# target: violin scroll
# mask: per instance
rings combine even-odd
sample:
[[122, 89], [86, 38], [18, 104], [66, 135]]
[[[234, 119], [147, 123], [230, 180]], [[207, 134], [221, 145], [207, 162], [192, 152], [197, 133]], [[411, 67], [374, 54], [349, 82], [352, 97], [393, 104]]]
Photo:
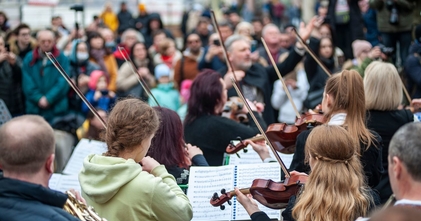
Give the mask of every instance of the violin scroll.
[[[221, 196], [217, 195], [219, 194], [215, 192], [212, 197], [210, 201], [210, 204], [215, 207], [219, 206], [221, 210], [223, 210], [225, 209], [225, 205], [222, 205], [226, 202], [230, 205], [232, 205], [232, 202], [230, 201], [235, 194], [235, 192], [234, 191], [226, 192], [226, 190], [225, 189], [221, 189]], [[247, 194], [250, 192], [246, 189], [242, 189], [244, 190], [239, 190], [241, 191], [245, 194]]]

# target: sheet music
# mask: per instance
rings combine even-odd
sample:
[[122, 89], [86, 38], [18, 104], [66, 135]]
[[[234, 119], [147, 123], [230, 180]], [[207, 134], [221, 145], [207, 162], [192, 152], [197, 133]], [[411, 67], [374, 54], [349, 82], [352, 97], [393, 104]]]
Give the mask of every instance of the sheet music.
[[[270, 179], [276, 182], [279, 182], [281, 178], [281, 169], [279, 164], [275, 163], [259, 163], [261, 164], [243, 165], [238, 165], [236, 168], [237, 178], [236, 182], [236, 186], [240, 188], [250, 187], [254, 179]], [[234, 203], [236, 203], [234, 214], [236, 220], [246, 220], [251, 218], [246, 211], [243, 206], [241, 206], [235, 199]], [[280, 215], [280, 210], [274, 210], [266, 207], [256, 201], [259, 206], [260, 210], [265, 212], [271, 219], [279, 219], [281, 214]]]
[[228, 191], [232, 191], [234, 180], [234, 166], [208, 167], [197, 167], [193, 166], [190, 168], [189, 185], [187, 195], [193, 207], [193, 221], [227, 220], [231, 219], [232, 208], [227, 204], [225, 210], [221, 210], [220, 207], [213, 207], [210, 203], [210, 199], [216, 191], [220, 196], [221, 189], [224, 188]]
[[[214, 207], [210, 204], [210, 200], [215, 192], [220, 196], [221, 189], [225, 188], [227, 192], [233, 190], [235, 186], [242, 188], [246, 188], [251, 186], [254, 179], [271, 179], [279, 182], [281, 170], [279, 164], [267, 163], [259, 163], [261, 164], [245, 165], [240, 165], [236, 166], [232, 165], [216, 167], [191, 167], [190, 170], [189, 186], [187, 195], [190, 200], [193, 207], [193, 221], [212, 220], [250, 220], [249, 216], [242, 206], [237, 202], [236, 197], [233, 197], [231, 206], [225, 203], [225, 210], [221, 210], [220, 207]], [[274, 210], [267, 208], [259, 204], [259, 208], [267, 213], [270, 218], [280, 219], [280, 210]]]
[[64, 192], [70, 189], [74, 189], [80, 193], [81, 193], [81, 189], [80, 184], [78, 179], [78, 175], [66, 175], [54, 173], [50, 179], [49, 182], [49, 188], [58, 191], [65, 193]]
[[106, 143], [94, 140], [82, 139], [75, 148], [64, 170], [63, 169], [63, 174], [79, 174], [83, 166], [83, 161], [85, 157], [91, 154], [101, 154], [107, 151]]
[[[228, 165], [232, 165], [251, 164], [258, 164], [262, 163], [262, 161], [260, 157], [256, 151], [250, 146], [252, 145], [248, 145], [247, 148], [247, 153], [244, 153], [242, 150], [238, 152], [239, 157], [235, 154], [229, 155], [229, 161]], [[291, 164], [293, 158], [293, 154], [283, 154], [278, 152], [279, 155], [287, 168], [289, 168]], [[269, 150], [269, 153], [271, 157], [275, 160], [276, 160], [271, 150]], [[234, 144], [236, 144], [240, 141], [234, 141]], [[266, 147], [269, 149], [269, 146]]]

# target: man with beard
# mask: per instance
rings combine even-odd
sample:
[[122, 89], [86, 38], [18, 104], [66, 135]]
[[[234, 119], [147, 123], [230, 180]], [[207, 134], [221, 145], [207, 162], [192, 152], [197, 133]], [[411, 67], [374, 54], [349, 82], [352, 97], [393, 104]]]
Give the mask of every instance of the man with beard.
[[[272, 93], [273, 84], [278, 78], [277, 74], [272, 66], [264, 67], [257, 63], [252, 63], [250, 47], [250, 42], [245, 38], [239, 35], [235, 35], [228, 38], [225, 43], [230, 61], [234, 69], [234, 73], [226, 68], [219, 70], [224, 80], [228, 90], [228, 97], [237, 96], [236, 92], [232, 85], [231, 78], [235, 75], [240, 85], [246, 99], [260, 103], [266, 104], [263, 114], [263, 117], [267, 124], [275, 123], [275, 114], [270, 101]], [[298, 62], [300, 62], [304, 53], [303, 46], [297, 42], [295, 47], [290, 51], [288, 56], [284, 62], [277, 64], [277, 66], [281, 74], [286, 74], [292, 71]], [[300, 29], [300, 35], [305, 42], [308, 39], [313, 28], [315, 19], [312, 19], [307, 26], [302, 25]]]
[[202, 42], [198, 34], [194, 33], [188, 35], [186, 42], [187, 46], [185, 50], [181, 59], [177, 61], [174, 70], [174, 81], [180, 86], [182, 81], [186, 79], [193, 80], [199, 72], [198, 67], [198, 63], [203, 54], [204, 49], [202, 47]]

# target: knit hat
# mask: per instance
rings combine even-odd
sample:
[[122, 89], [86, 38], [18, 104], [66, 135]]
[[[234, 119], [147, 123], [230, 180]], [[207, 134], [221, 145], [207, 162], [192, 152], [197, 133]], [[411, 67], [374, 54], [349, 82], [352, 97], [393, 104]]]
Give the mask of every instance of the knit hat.
[[420, 42], [421, 44], [421, 25], [417, 25], [419, 26], [416, 26], [415, 33], [415, 40], [417, 40], [419, 44]]
[[181, 84], [180, 91], [180, 95], [183, 99], [184, 101], [188, 101], [188, 100], [190, 96], [190, 88], [192, 84], [193, 81], [188, 79], [184, 80], [183, 80]]
[[141, 12], [146, 12], [146, 8], [144, 3], [139, 3], [138, 6], [138, 10]]
[[160, 64], [155, 67], [154, 72], [156, 78], [158, 81], [161, 77], [168, 76], [169, 78], [171, 70], [170, 69], [166, 64]]
[[368, 41], [362, 40], [355, 40], [352, 44], [353, 54], [355, 58], [359, 57], [359, 56], [363, 51], [367, 51], [371, 50], [372, 46]]
[[90, 79], [88, 83], [88, 87], [92, 90], [96, 90], [98, 81], [99, 81], [100, 77], [105, 76], [105, 73], [103, 71], [99, 70], [95, 70], [91, 72]]

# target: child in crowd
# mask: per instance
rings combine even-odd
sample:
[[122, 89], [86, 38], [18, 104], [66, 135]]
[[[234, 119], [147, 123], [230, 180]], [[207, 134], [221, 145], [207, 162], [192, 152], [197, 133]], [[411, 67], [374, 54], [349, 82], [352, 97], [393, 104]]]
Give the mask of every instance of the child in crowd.
[[[160, 64], [155, 67], [155, 76], [158, 82], [157, 87], [151, 90], [152, 93], [161, 107], [165, 107], [175, 111], [180, 107], [180, 96], [178, 90], [174, 88], [174, 83], [170, 79], [170, 74], [171, 70], [166, 64]], [[148, 101], [149, 105], [153, 106], [157, 106], [157, 105], [153, 98], [149, 97]]]
[[193, 81], [188, 79], [182, 81], [180, 91], [181, 104], [182, 103], [180, 107], [177, 111], [177, 113], [180, 117], [182, 122], [183, 122], [185, 117], [187, 113], [187, 103], [190, 96], [190, 88]]
[[155, 65], [162, 64], [166, 64], [172, 71], [174, 68], [176, 63], [182, 56], [181, 52], [177, 50], [174, 40], [173, 40], [169, 38], [165, 38], [159, 45], [158, 50], [159, 48], [159, 53], [155, 55], [153, 59]]
[[[99, 70], [96, 70], [91, 73], [89, 84], [88, 83], [89, 90], [86, 95], [87, 100], [95, 107], [98, 107], [108, 112], [115, 102], [115, 94], [113, 91], [109, 91], [107, 88], [108, 88], [108, 81], [104, 72]], [[82, 112], [86, 114], [88, 112], [88, 108], [86, 104], [82, 103]]]

